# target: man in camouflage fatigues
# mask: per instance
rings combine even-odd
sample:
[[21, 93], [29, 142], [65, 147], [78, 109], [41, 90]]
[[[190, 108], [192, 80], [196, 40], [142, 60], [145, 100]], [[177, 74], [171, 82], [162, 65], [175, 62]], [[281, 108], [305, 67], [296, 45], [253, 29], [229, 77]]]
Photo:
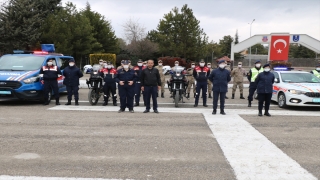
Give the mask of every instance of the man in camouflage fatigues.
[[[212, 98], [211, 91], [212, 93], [212, 83], [209, 79], [207, 80], [208, 84], [208, 94], [209, 94], [208, 98]], [[210, 62], [208, 64], [207, 62], [207, 66], [210, 70], [210, 74], [211, 73], [213, 69]]]
[[165, 83], [165, 75], [163, 73], [163, 64], [162, 60], [159, 60], [158, 62], [158, 66], [155, 66], [156, 69], [158, 69], [160, 75], [161, 83], [161, 98], [165, 98], [164, 97], [165, 88], [164, 90]]
[[195, 80], [193, 76], [193, 72], [195, 67], [195, 63], [192, 63], [191, 66], [191, 68], [187, 69], [187, 76], [188, 74], [187, 78], [189, 83], [188, 84], [187, 90], [187, 94], [186, 98], [190, 98], [190, 93], [191, 87], [192, 85], [194, 95], [194, 99], [196, 94]]
[[238, 67], [233, 69], [233, 71], [231, 73], [231, 77], [233, 77], [233, 82], [232, 95], [232, 99], [234, 99], [235, 94], [237, 86], [239, 86], [240, 92], [240, 99], [246, 99], [243, 96], [243, 78], [245, 77], [246, 73], [246, 71], [242, 68], [242, 64], [240, 61], [238, 64]]

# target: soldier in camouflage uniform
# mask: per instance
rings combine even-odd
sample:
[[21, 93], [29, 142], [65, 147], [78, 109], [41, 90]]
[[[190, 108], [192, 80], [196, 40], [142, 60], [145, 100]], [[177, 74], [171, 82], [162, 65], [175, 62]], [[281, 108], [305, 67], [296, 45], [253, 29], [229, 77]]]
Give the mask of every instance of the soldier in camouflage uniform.
[[[208, 84], [208, 91], [209, 97], [207, 98], [212, 98], [211, 91], [212, 93], [212, 83], [209, 79], [207, 80]], [[213, 69], [210, 62], [206, 64], [208, 65], [207, 66], [210, 70], [211, 73]]]
[[160, 75], [161, 83], [161, 98], [165, 98], [164, 97], [165, 88], [164, 90], [165, 83], [165, 76], [163, 72], [163, 64], [162, 60], [159, 60], [158, 62], [158, 66], [155, 66], [156, 69], [158, 69]]
[[196, 91], [195, 84], [195, 80], [193, 76], [193, 72], [195, 67], [195, 63], [192, 63], [191, 66], [191, 68], [187, 69], [187, 76], [188, 74], [187, 78], [189, 83], [188, 84], [187, 90], [187, 94], [186, 98], [190, 98], [190, 93], [191, 87], [192, 85], [194, 96], [195, 99]]

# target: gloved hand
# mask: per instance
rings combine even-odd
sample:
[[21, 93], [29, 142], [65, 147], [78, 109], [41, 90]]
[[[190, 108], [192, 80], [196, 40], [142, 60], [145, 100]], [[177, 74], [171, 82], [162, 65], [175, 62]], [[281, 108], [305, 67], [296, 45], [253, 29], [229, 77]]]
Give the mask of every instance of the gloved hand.
[[39, 77], [43, 77], [43, 74], [39, 74]]

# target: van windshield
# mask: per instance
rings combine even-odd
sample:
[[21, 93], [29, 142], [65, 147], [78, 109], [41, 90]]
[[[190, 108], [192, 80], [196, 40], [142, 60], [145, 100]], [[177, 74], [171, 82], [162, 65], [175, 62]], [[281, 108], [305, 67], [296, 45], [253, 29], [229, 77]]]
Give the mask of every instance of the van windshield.
[[39, 69], [42, 65], [44, 61], [45, 57], [39, 56], [30, 56], [12, 55], [8, 55], [6, 56], [2, 56], [0, 59], [0, 70], [5, 71], [30, 71]]

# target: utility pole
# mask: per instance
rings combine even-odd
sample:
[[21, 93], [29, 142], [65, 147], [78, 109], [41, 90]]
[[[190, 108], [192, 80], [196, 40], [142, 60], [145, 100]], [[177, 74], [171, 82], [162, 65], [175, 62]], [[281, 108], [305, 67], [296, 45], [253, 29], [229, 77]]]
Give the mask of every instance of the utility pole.
[[[251, 67], [251, 47], [250, 45], [250, 49], [249, 52], [250, 50], [249, 55], [249, 67]], [[250, 24], [250, 38], [251, 36], [251, 30], [252, 24], [255, 20], [254, 18]], [[249, 24], [249, 23], [248, 22], [248, 24]]]

